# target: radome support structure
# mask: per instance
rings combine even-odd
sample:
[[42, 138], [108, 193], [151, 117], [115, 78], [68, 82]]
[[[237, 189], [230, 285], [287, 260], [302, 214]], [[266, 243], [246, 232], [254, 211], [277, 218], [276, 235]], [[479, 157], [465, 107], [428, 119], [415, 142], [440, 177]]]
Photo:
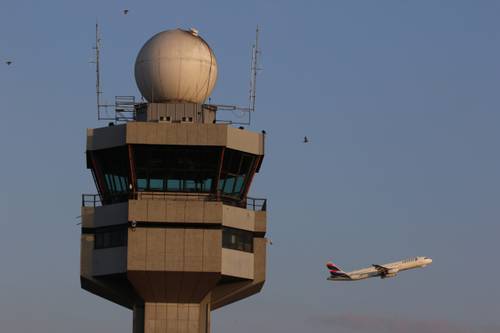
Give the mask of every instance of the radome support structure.
[[147, 102], [133, 104], [133, 120], [87, 130], [87, 168], [91, 170], [99, 194], [82, 195], [81, 278], [82, 289], [133, 310], [133, 333], [187, 332], [205, 333], [210, 331], [210, 312], [259, 292], [265, 282], [266, 256], [267, 203], [265, 199], [250, 198], [248, 194], [255, 174], [260, 170], [264, 155], [265, 135], [216, 121], [217, 107], [204, 104], [215, 85], [217, 77], [217, 63], [213, 51], [194, 29], [187, 31], [177, 29], [162, 32], [152, 37], [136, 56], [135, 75], [139, 89]]

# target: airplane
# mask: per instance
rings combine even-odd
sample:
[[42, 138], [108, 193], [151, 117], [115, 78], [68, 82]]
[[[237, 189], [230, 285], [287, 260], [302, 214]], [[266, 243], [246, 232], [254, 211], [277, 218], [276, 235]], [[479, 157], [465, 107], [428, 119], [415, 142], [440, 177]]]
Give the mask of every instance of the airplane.
[[422, 268], [432, 263], [432, 259], [428, 257], [424, 257], [420, 256], [403, 260], [401, 261], [393, 262], [381, 265], [373, 264], [372, 267], [365, 268], [349, 272], [345, 272], [332, 262], [328, 262], [326, 265], [331, 275], [326, 280], [335, 281], [351, 281], [364, 279], [378, 276], [383, 279], [397, 276], [397, 272], [422, 267]]

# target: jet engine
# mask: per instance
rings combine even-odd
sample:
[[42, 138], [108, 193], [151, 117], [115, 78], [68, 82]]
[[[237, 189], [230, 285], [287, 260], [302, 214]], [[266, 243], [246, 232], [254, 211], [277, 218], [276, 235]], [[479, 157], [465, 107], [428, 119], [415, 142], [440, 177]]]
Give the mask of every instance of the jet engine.
[[397, 275], [398, 271], [397, 269], [389, 269], [385, 274], [381, 275], [381, 277], [382, 279], [394, 277]]

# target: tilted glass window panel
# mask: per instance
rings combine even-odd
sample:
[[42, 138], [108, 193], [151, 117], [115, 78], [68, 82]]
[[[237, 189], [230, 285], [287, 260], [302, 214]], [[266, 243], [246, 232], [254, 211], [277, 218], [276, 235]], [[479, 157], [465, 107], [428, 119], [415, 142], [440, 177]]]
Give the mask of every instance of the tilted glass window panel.
[[218, 188], [222, 193], [222, 195], [235, 199], [241, 199], [249, 185], [249, 182], [257, 159], [255, 155], [250, 154], [230, 149], [226, 149], [224, 153], [224, 159]]
[[167, 190], [169, 191], [173, 191], [177, 192], [181, 190], [180, 183], [181, 181], [177, 179], [168, 179], [167, 184]]
[[216, 188], [220, 191], [222, 191], [222, 190], [224, 187], [225, 178], [224, 180], [221, 176], [221, 179], [219, 181], [218, 188]]
[[128, 179], [127, 177], [120, 177], [122, 189], [123, 192], [125, 192], [129, 190]]
[[151, 181], [154, 179], [163, 179], [163, 190], [171, 191], [180, 192], [208, 192], [212, 190], [211, 186], [213, 180], [208, 187], [203, 185], [206, 179], [215, 179], [218, 173], [221, 148], [215, 147], [190, 147], [168, 146], [136, 145], [134, 146], [137, 175], [149, 179], [147, 190], [157, 191], [162, 189], [159, 188], [158, 183]]
[[122, 190], [122, 185], [120, 177], [117, 175], [113, 175], [114, 187], [114, 191], [116, 192], [120, 192], [124, 190], [123, 188]]
[[226, 194], [231, 194], [233, 193], [233, 189], [235, 181], [235, 178], [231, 176], [225, 180], [225, 182], [223, 192]]
[[111, 175], [109, 176], [111, 184], [111, 185], [109, 189], [110, 192], [118, 192], [117, 179], [116, 180], [117, 176], [115, 175]]
[[149, 184], [150, 182], [150, 188], [151, 190], [162, 191], [163, 189], [163, 183], [164, 183], [163, 179], [150, 179]]
[[203, 192], [203, 181], [195, 181], [195, 192]]
[[139, 179], [137, 179], [137, 189], [140, 191], [146, 190], [147, 188], [147, 179], [141, 178]]
[[234, 191], [235, 194], [240, 194], [243, 188], [244, 180], [245, 177], [243, 176], [238, 176], [236, 179], [236, 181]]
[[187, 192], [194, 192], [196, 189], [196, 184], [194, 180], [184, 180], [183, 185], [183, 190]]
[[105, 202], [119, 200], [112, 194], [119, 193], [129, 192], [128, 180], [129, 178], [129, 168], [128, 149], [125, 147], [117, 147], [93, 151], [88, 153], [93, 162], [93, 170], [97, 178], [104, 179], [104, 184], [98, 184], [105, 187], [100, 189], [102, 194], [103, 194]]
[[238, 173], [240, 165], [241, 157], [240, 153], [234, 152], [236, 151], [229, 150], [230, 153], [228, 154], [227, 167], [226, 171], [230, 173]]
[[242, 159], [241, 169], [240, 170], [240, 174], [245, 174], [245, 175], [249, 173], [256, 157], [249, 155], [244, 155]]
[[211, 190], [213, 181], [212, 178], [208, 178], [203, 181], [203, 191], [206, 192], [210, 192]]
[[110, 175], [106, 174], [105, 173], [105, 177], [106, 185], [107, 189], [112, 189], [113, 187], [113, 185], [112, 180]]

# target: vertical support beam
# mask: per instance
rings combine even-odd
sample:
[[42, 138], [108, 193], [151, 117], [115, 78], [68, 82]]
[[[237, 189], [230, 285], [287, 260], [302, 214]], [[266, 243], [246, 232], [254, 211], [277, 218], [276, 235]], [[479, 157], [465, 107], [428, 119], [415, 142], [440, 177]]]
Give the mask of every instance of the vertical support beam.
[[106, 187], [105, 188], [105, 183], [103, 179], [102, 169], [94, 155], [94, 151], [88, 151], [87, 153], [89, 154], [93, 172], [95, 173], [95, 177], [97, 181], [97, 185], [99, 192], [101, 196], [101, 200], [103, 200]]
[[217, 200], [221, 199], [220, 198], [220, 194], [219, 189], [218, 191], [220, 181], [223, 164], [224, 156], [226, 147], [222, 147], [220, 159], [219, 168], [215, 186], [216, 196], [217, 194]]
[[135, 163], [132, 145], [130, 143], [128, 146], [127, 144], [128, 150], [129, 163], [130, 171], [130, 179], [132, 187], [132, 192], [137, 192], [136, 187], [136, 181], [137, 183], [135, 168]]
[[245, 188], [243, 196], [244, 199], [246, 199], [250, 188], [251, 182], [252, 182], [258, 166], [261, 162], [264, 156], [262, 155], [261, 155], [257, 157], [251, 170], [251, 175], [250, 173], [249, 178], [245, 183]]
[[[98, 180], [97, 180], [95, 171], [91, 168], [91, 172], [94, 182], [96, 185], [97, 191], [100, 199], [101, 197], [102, 199], [102, 195], [101, 190], [98, 184]], [[82, 207], [84, 206], [82, 203]]]

